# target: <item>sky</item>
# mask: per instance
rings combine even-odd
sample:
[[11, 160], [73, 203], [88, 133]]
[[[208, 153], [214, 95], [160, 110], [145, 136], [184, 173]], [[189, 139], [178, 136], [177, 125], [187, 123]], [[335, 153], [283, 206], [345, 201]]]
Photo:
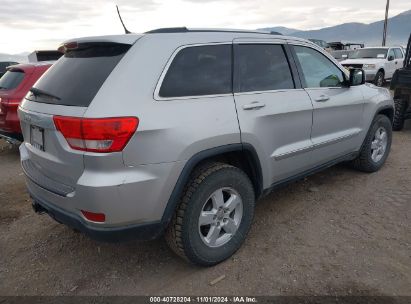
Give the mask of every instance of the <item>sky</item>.
[[[93, 0], [0, 0], [0, 32], [2, 38], [0, 42], [0, 53], [18, 54], [24, 52], [43, 49], [56, 49], [61, 42], [71, 38], [89, 36], [113, 34], [123, 34], [123, 29], [117, 15], [115, 4], [119, 5], [123, 20], [130, 31], [137, 33], [157, 28], [174, 26], [252, 29], [275, 26], [284, 26], [303, 30], [314, 29], [350, 22], [370, 23], [384, 19], [386, 0], [240, 0], [119, 0], [115, 1]], [[410, 0], [390, 0], [390, 16], [396, 15], [411, 8]]]

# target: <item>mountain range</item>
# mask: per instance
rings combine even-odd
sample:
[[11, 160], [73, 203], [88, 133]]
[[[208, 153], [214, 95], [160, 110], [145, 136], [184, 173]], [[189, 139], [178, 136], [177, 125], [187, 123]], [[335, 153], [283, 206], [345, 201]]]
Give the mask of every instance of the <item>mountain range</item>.
[[10, 54], [0, 53], [0, 61], [6, 61], [23, 63], [28, 62], [28, 56], [29, 52], [23, 52], [25, 53], [15, 54]]
[[[382, 42], [383, 25], [384, 21], [382, 20], [368, 24], [360, 23], [347, 23], [315, 30], [310, 30], [304, 31], [296, 29], [279, 26], [263, 28], [258, 30], [271, 31], [275, 31], [285, 35], [294, 36], [308, 39], [311, 38], [324, 40], [328, 42], [338, 41], [359, 42], [365, 43], [366, 46], [380, 46]], [[387, 45], [406, 45], [411, 31], [411, 10], [409, 10], [388, 19]]]
[[[279, 26], [263, 28], [257, 30], [272, 31], [278, 32], [284, 35], [294, 36], [308, 39], [311, 38], [324, 40], [328, 42], [337, 41], [342, 41], [363, 43], [367, 46], [377, 46], [381, 45], [384, 20], [368, 24], [360, 23], [347, 23], [315, 30], [310, 30], [304, 31], [296, 29]], [[390, 18], [388, 20], [387, 45], [406, 45], [411, 31], [411, 9], [400, 14]], [[28, 52], [17, 54], [8, 54], [0, 53], [0, 61], [5, 61], [28, 62]]]

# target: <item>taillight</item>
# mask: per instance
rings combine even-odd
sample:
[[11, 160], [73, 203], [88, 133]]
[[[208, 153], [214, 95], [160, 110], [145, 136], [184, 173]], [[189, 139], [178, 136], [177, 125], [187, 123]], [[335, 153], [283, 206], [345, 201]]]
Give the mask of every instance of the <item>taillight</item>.
[[122, 151], [130, 139], [137, 129], [139, 122], [138, 118], [134, 117], [102, 118], [82, 118], [58, 116], [54, 116], [53, 119], [57, 130], [61, 132], [72, 149], [90, 152], [97, 152], [101, 153], [118, 152]]
[[18, 107], [22, 100], [20, 99], [7, 99], [7, 100], [6, 104], [11, 107]]

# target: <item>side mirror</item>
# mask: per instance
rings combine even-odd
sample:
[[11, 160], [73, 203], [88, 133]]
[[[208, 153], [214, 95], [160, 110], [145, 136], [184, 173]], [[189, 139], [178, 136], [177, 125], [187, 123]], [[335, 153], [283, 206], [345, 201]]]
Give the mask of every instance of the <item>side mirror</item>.
[[388, 61], [393, 61], [394, 60], [394, 56], [392, 55], [391, 54], [388, 58]]
[[361, 85], [365, 83], [365, 74], [364, 70], [360, 69], [350, 69], [350, 73], [349, 84], [351, 86], [356, 86]]

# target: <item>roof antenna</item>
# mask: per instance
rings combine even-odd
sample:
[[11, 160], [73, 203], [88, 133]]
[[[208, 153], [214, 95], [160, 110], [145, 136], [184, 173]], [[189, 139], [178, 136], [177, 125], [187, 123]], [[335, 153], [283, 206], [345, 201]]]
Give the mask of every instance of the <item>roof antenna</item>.
[[117, 4], [116, 6], [118, 15], [122, 25], [125, 31], [125, 34], [129, 34], [131, 33], [126, 27], [124, 24], [124, 23], [120, 14], [120, 12]]

